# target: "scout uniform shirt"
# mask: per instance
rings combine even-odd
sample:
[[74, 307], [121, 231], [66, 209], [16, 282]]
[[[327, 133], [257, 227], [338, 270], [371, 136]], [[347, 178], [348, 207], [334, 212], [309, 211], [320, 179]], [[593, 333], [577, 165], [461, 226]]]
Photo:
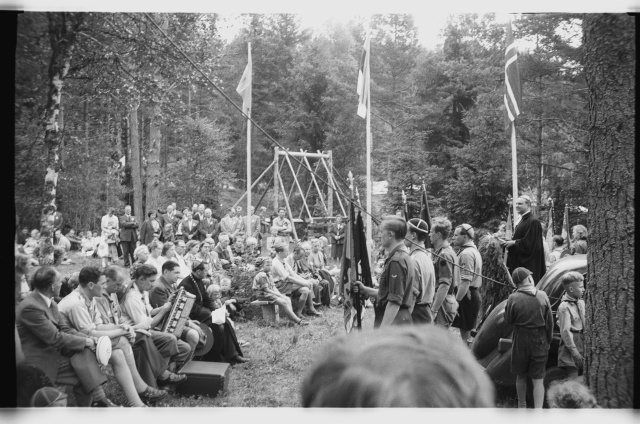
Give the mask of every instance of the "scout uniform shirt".
[[440, 284], [445, 284], [449, 286], [447, 294], [454, 294], [454, 289], [458, 286], [460, 279], [460, 275], [459, 268], [453, 264], [458, 264], [458, 260], [456, 254], [446, 240], [438, 250], [434, 252], [434, 268], [436, 276], [436, 292]]
[[561, 337], [561, 341], [558, 353], [558, 366], [562, 367], [567, 366], [576, 367], [571, 354], [576, 355], [577, 353], [584, 354], [584, 340], [585, 304], [584, 299], [576, 299], [569, 296], [565, 293], [559, 306], [557, 312], [558, 325]]
[[470, 287], [476, 288], [480, 288], [482, 284], [482, 279], [481, 275], [482, 271], [482, 259], [478, 250], [473, 241], [470, 240], [462, 246], [461, 250], [460, 250], [458, 259], [460, 267], [460, 279], [470, 281]]
[[[398, 244], [389, 254], [385, 261], [384, 269], [379, 281], [378, 304], [379, 311], [383, 312], [388, 302], [393, 302], [400, 305], [399, 316], [401, 313], [402, 309], [407, 309], [409, 314], [412, 312], [415, 301], [413, 292], [414, 280], [417, 274], [414, 263], [403, 244]], [[379, 314], [380, 321], [383, 314]]]

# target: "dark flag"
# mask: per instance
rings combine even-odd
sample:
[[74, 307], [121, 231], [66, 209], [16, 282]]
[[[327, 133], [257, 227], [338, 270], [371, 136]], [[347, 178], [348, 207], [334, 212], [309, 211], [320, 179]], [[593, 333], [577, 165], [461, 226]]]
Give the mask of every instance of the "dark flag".
[[351, 282], [360, 281], [367, 287], [373, 286], [369, 261], [364, 225], [361, 213], [359, 211], [356, 217], [354, 204], [350, 203], [349, 219], [345, 233], [345, 241], [341, 266], [340, 281], [340, 288], [344, 301], [344, 322], [347, 333], [354, 327], [361, 330], [361, 316], [363, 301], [363, 293], [353, 293], [351, 290]]
[[[430, 232], [432, 226], [429, 208], [427, 198], [426, 187], [423, 182], [422, 189], [421, 201], [420, 212], [420, 219], [424, 220], [427, 224]], [[425, 248], [430, 250], [431, 246], [430, 237], [427, 237], [425, 241]]]

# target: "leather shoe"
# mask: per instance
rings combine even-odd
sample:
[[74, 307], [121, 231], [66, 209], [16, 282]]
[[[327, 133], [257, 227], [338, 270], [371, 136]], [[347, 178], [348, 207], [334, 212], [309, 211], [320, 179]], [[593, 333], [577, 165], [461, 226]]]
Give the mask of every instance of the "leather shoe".
[[163, 390], [156, 389], [150, 386], [148, 386], [146, 390], [139, 394], [141, 400], [151, 402], [155, 402], [163, 398], [167, 395], [167, 391]]
[[91, 407], [120, 407], [107, 398], [105, 398], [100, 400], [96, 400], [91, 403]]
[[311, 311], [307, 311], [306, 315], [307, 314], [309, 316], [322, 316], [322, 313], [319, 312], [315, 310]]
[[169, 377], [165, 379], [161, 379], [159, 378], [157, 379], [158, 385], [163, 386], [173, 384], [177, 384], [175, 385], [182, 383], [187, 380], [187, 375], [184, 374], [170, 373]]

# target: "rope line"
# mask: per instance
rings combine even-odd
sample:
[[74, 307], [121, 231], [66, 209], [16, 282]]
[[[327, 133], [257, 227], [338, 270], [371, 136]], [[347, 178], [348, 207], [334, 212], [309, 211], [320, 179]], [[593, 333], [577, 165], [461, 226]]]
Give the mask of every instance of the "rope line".
[[[270, 135], [238, 106], [235, 102], [214, 83], [209, 77], [160, 27], [146, 11], [144, 15], [155, 27], [171, 44], [191, 65], [194, 69], [202, 75], [217, 91], [272, 142], [283, 151], [285, 152], [288, 157], [304, 167], [302, 161], [291, 155], [287, 149]], [[367, 215], [369, 215], [376, 225], [380, 225], [381, 220], [359, 205], [352, 199], [341, 193], [337, 186], [327, 181], [314, 171], [308, 170], [312, 173], [321, 181], [333, 189], [334, 193], [360, 210]], [[473, 274], [480, 277], [484, 280], [507, 287], [514, 288], [514, 286], [494, 280], [490, 278], [466, 269], [442, 256], [438, 255], [434, 252], [429, 253]], [[409, 241], [415, 245], [421, 247], [417, 242]]]

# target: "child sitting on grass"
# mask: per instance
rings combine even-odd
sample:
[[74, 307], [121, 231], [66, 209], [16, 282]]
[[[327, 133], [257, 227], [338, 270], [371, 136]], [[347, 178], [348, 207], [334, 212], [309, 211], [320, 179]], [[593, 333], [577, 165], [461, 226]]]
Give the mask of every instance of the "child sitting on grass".
[[578, 377], [579, 370], [582, 368], [584, 351], [585, 303], [582, 297], [584, 293], [584, 278], [579, 272], [571, 271], [566, 274], [562, 279], [563, 287], [565, 291], [557, 311], [557, 316], [561, 339], [558, 354], [558, 367], [563, 368], [567, 371], [568, 379], [574, 379]]
[[272, 259], [268, 257], [260, 257], [255, 260], [256, 268], [261, 270], [254, 278], [252, 286], [252, 290], [256, 296], [257, 300], [272, 302], [283, 308], [288, 318], [293, 322], [299, 325], [308, 325], [308, 322], [296, 316], [292, 308], [291, 299], [280, 292], [276, 287], [271, 275]]

